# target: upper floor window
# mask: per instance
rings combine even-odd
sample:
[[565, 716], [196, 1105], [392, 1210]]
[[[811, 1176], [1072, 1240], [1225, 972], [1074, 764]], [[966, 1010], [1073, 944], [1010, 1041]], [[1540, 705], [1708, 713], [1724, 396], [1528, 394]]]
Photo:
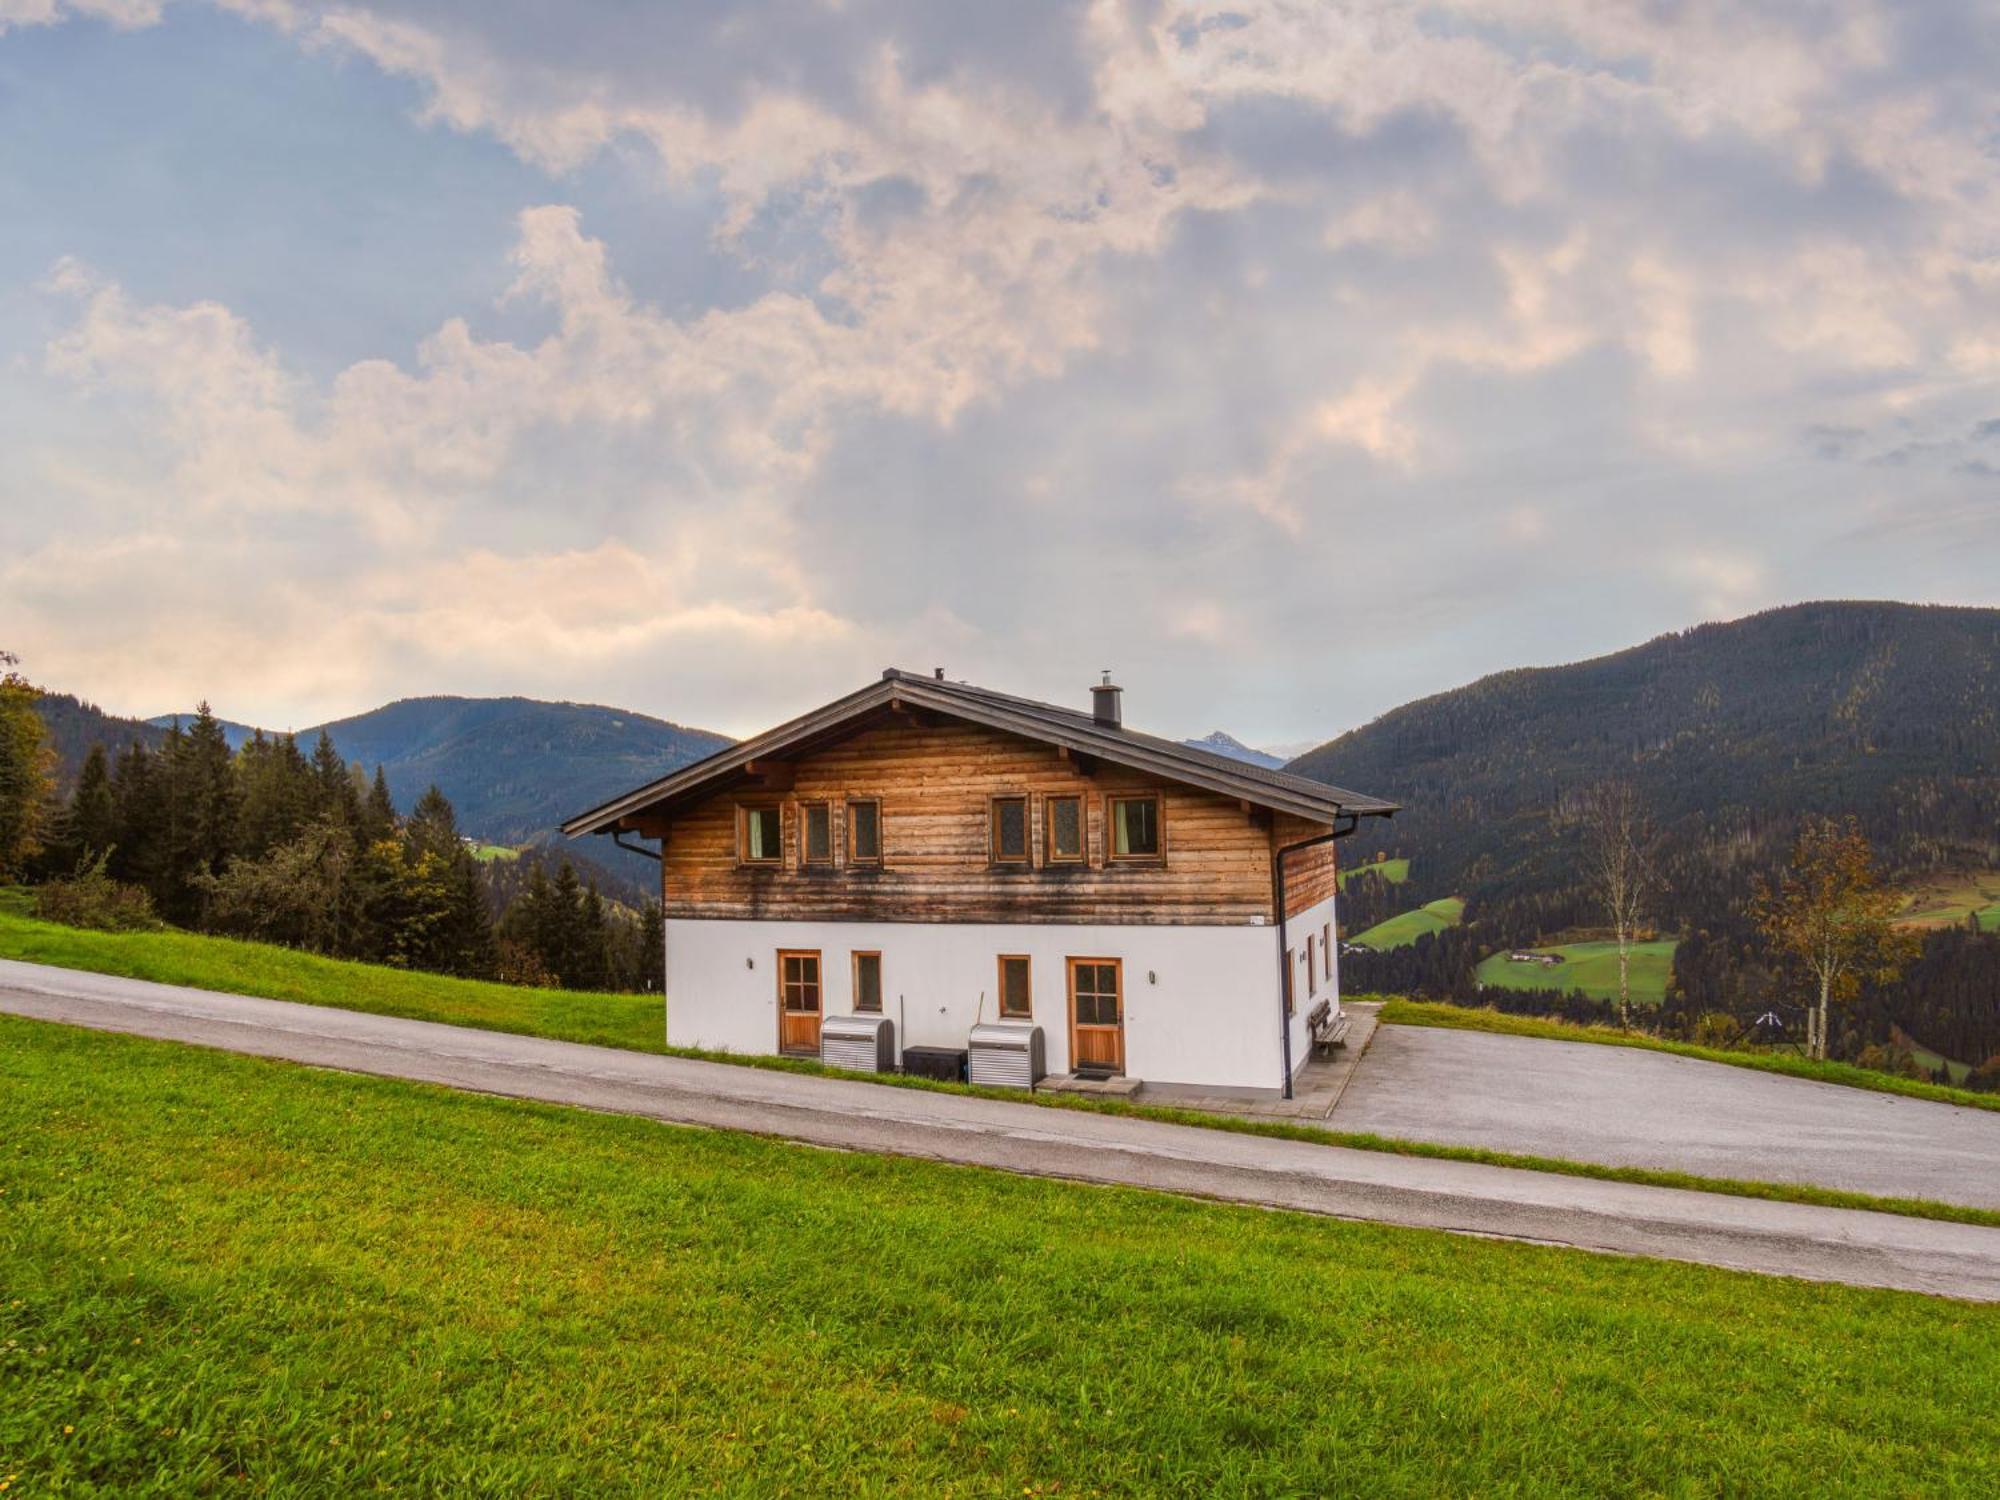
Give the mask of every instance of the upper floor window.
[[806, 864], [823, 865], [832, 863], [831, 804], [818, 802], [802, 805], [803, 833], [803, 859]]
[[1073, 795], [1051, 795], [1045, 801], [1045, 815], [1047, 846], [1046, 859], [1049, 864], [1082, 862], [1084, 856], [1082, 799]]
[[994, 797], [991, 807], [990, 848], [992, 862], [1027, 864], [1029, 857], [1028, 834], [1028, 804], [1025, 796]]
[[1160, 853], [1160, 801], [1156, 795], [1113, 797], [1109, 803], [1109, 819], [1111, 827], [1111, 854], [1114, 859], [1156, 858]]
[[872, 865], [881, 863], [880, 803], [873, 800], [850, 800], [847, 805], [847, 857], [850, 865]]
[[739, 808], [738, 844], [739, 858], [742, 862], [756, 864], [776, 864], [782, 859], [782, 833], [780, 811], [774, 806]]

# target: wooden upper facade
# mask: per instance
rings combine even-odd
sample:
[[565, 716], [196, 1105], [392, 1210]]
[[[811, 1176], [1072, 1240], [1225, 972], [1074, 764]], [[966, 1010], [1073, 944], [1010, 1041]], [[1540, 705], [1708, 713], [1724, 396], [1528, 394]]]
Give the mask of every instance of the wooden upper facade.
[[[1360, 816], [1391, 813], [1390, 805], [1140, 735], [1090, 717], [929, 678], [898, 675], [570, 821], [567, 832], [630, 832], [661, 840], [663, 898], [669, 918], [1233, 925], [1275, 920], [1274, 854]], [[1299, 850], [1284, 861], [1288, 917], [1333, 894], [1336, 845]]]

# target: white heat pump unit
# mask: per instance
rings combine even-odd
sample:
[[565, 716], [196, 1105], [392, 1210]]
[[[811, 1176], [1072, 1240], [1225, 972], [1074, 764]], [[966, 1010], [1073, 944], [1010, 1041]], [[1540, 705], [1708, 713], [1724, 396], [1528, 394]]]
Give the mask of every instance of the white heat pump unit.
[[974, 1025], [969, 1034], [969, 1073], [972, 1084], [999, 1087], [1033, 1088], [1046, 1073], [1044, 1035], [1041, 1026], [995, 1023]]
[[854, 1071], [889, 1073], [895, 1071], [894, 1021], [885, 1016], [874, 1014], [825, 1016], [820, 1029], [821, 1060], [826, 1066]]

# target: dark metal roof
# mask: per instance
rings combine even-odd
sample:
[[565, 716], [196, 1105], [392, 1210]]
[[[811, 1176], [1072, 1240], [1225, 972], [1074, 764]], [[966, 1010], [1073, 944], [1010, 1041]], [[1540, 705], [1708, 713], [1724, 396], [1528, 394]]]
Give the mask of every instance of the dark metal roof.
[[1122, 727], [1101, 725], [1090, 714], [919, 673], [891, 669], [878, 681], [821, 708], [723, 750], [567, 821], [562, 830], [571, 835], [608, 831], [619, 819], [662, 801], [680, 797], [744, 768], [752, 760], [780, 756], [863, 715], [897, 702], [1010, 732], [1314, 821], [1329, 823], [1342, 815], [1387, 816], [1399, 810], [1397, 805], [1283, 771], [1262, 768], [1207, 750]]

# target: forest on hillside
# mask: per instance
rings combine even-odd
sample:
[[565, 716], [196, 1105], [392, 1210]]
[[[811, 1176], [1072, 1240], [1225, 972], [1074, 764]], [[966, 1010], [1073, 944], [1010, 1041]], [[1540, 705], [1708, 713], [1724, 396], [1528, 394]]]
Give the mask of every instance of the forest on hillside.
[[[1627, 651], [1575, 665], [1507, 672], [1410, 704], [1299, 758], [1289, 769], [1398, 800], [1406, 809], [1386, 824], [1372, 819], [1343, 849], [1343, 859], [1366, 861], [1379, 850], [1415, 857], [1405, 884], [1350, 880], [1344, 923], [1350, 931], [1447, 894], [1468, 898], [1467, 924], [1388, 953], [1352, 955], [1345, 978], [1356, 987], [1494, 1001], [1476, 990], [1472, 969], [1485, 954], [1602, 927], [1604, 912], [1586, 874], [1588, 789], [1615, 779], [1633, 787], [1651, 823], [1649, 924], [1680, 939], [1661, 1026], [1688, 1031], [1705, 1015], [1726, 1014], [1746, 1024], [1789, 1005], [1795, 987], [1762, 949], [1748, 911], [1758, 882], [1774, 876], [1805, 819], [1855, 816], [1891, 879], [2000, 866], [2000, 611], [1892, 604], [1832, 603], [1797, 606], [1672, 634]], [[1929, 933], [1922, 962], [1851, 1008], [1839, 1043], [1851, 1057], [1903, 1030], [1943, 1053], [1975, 1063], [2000, 1052], [2000, 935]], [[1547, 1003], [1511, 994], [1510, 1009]], [[1589, 1010], [1574, 996], [1549, 1009]]]
[[663, 921], [658, 901], [642, 898], [636, 908], [606, 898], [595, 879], [537, 850], [489, 865], [476, 858], [449, 799], [433, 784], [400, 813], [380, 765], [370, 774], [342, 757], [325, 731], [307, 754], [292, 737], [256, 734], [232, 751], [220, 722], [203, 706], [188, 725], [128, 736], [114, 752], [95, 737], [66, 786], [55, 776], [62, 738], [102, 728], [102, 715], [70, 698], [36, 705], [34, 689], [10, 676], [0, 706], [0, 805], [20, 811], [0, 829], [0, 873], [33, 882], [42, 914], [84, 925], [133, 928], [161, 918], [181, 927], [426, 971], [586, 990], [660, 991]]

